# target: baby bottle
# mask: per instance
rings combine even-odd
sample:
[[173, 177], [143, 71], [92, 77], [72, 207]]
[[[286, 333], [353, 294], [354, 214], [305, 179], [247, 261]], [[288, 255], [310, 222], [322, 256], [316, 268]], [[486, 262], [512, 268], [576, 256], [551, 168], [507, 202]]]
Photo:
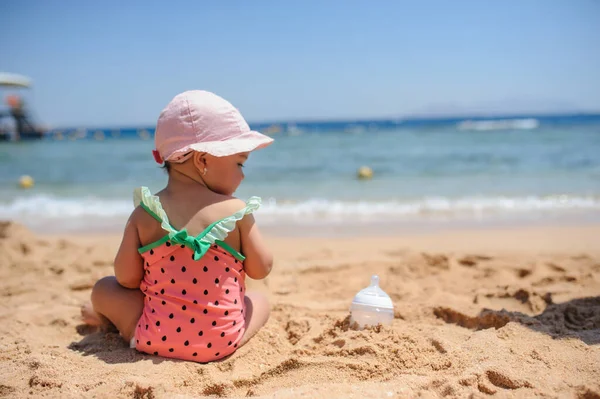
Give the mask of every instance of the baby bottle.
[[379, 287], [379, 277], [376, 275], [372, 275], [370, 286], [358, 292], [355, 296], [350, 307], [351, 317], [351, 324], [356, 322], [361, 330], [366, 326], [375, 326], [381, 323], [383, 325], [391, 325], [394, 318], [394, 312], [391, 298]]

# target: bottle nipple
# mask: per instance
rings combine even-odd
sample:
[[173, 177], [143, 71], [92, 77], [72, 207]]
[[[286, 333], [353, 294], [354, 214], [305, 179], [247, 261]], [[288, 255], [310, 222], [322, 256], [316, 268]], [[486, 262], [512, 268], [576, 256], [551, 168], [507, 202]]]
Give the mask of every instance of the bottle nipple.
[[372, 287], [379, 287], [379, 279], [378, 275], [372, 275], [370, 285]]

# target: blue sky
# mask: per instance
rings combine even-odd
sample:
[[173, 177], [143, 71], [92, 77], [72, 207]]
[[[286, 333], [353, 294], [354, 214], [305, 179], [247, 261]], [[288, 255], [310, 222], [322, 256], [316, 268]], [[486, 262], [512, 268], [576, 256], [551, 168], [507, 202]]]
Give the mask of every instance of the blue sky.
[[2, 3], [0, 18], [0, 71], [25, 74], [34, 80], [34, 89], [25, 95], [40, 121], [55, 126], [94, 126], [153, 125], [162, 107], [177, 93], [189, 89], [204, 89], [216, 92], [235, 104], [249, 121], [396, 117], [410, 115], [543, 112], [580, 110], [600, 111], [600, 0], [453, 1], [309, 1], [127, 1], [7, 1]]

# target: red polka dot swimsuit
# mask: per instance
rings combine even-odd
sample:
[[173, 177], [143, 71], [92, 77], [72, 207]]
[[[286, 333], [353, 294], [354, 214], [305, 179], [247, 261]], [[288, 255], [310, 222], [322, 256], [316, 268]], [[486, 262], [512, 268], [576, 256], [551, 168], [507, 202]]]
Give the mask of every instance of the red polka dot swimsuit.
[[157, 197], [151, 195], [147, 188], [143, 187], [135, 192], [135, 202], [157, 219], [168, 234], [157, 242], [144, 246], [139, 251], [144, 260], [144, 278], [140, 287], [145, 296], [143, 313], [139, 320], [132, 342], [137, 350], [155, 355], [199, 362], [210, 362], [227, 356], [235, 351], [245, 331], [245, 273], [243, 267], [243, 256], [222, 241], [235, 227], [236, 222], [260, 207], [259, 197], [251, 197], [244, 208], [233, 215], [212, 224], [197, 236], [189, 236], [186, 230], [177, 230], [170, 226], [166, 215]]

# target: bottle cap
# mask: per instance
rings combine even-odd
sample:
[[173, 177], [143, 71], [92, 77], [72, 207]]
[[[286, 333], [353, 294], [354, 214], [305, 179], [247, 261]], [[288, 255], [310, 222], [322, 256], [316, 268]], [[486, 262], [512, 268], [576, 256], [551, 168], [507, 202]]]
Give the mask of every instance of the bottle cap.
[[370, 286], [358, 292], [355, 296], [352, 303], [353, 305], [357, 305], [370, 306], [379, 308], [384, 309], [393, 309], [393, 304], [391, 299], [379, 286], [379, 277], [376, 275], [372, 275]]

